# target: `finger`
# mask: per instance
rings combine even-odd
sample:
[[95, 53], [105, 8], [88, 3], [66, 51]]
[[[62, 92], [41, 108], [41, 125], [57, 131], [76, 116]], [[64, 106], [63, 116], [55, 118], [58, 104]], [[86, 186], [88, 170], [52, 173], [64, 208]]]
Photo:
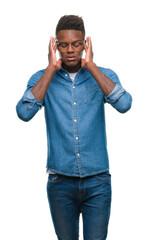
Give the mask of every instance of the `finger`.
[[53, 49], [56, 53], [57, 48], [57, 44], [55, 43], [54, 42], [54, 47]]
[[57, 49], [57, 47], [56, 38], [54, 36], [52, 39], [52, 47], [54, 51], [55, 53]]
[[86, 43], [86, 41], [84, 41], [84, 48], [86, 52], [88, 48], [88, 47]]
[[91, 48], [92, 46], [91, 41], [91, 37], [89, 36], [86, 38], [88, 43], [88, 47]]
[[49, 51], [50, 49], [51, 41], [51, 37], [50, 38], [49, 45], [48, 46]]
[[57, 47], [57, 40], [54, 36], [53, 42], [54, 40], [54, 47]]
[[50, 44], [49, 44], [52, 49], [54, 47], [55, 37], [50, 37]]
[[92, 57], [93, 59], [93, 53], [92, 48], [91, 37], [89, 37], [91, 36], [87, 37], [88, 45], [88, 50]]
[[56, 38], [54, 36], [52, 39], [52, 45], [54, 49], [55, 43]]
[[56, 52], [55, 39], [57, 38], [54, 37], [50, 37], [49, 50], [49, 52], [54, 52], [52, 51]]
[[49, 47], [49, 51], [53, 50], [52, 49], [52, 37], [50, 37]]

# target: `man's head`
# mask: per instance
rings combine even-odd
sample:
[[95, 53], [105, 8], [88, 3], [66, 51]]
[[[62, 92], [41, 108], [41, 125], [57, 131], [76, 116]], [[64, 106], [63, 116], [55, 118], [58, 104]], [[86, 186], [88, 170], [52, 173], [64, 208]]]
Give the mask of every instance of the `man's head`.
[[83, 35], [83, 38], [85, 38], [85, 31], [83, 19], [81, 17], [74, 15], [63, 15], [65, 16], [61, 17], [56, 27], [56, 38], [57, 36], [59, 31], [62, 30], [76, 30], [80, 31]]
[[84, 48], [84, 44], [85, 32], [84, 23], [82, 18], [74, 15], [66, 15], [62, 17], [61, 17], [57, 25], [56, 29], [57, 47], [61, 56], [64, 68], [72, 72], [75, 71], [80, 68], [81, 63], [81, 59]]

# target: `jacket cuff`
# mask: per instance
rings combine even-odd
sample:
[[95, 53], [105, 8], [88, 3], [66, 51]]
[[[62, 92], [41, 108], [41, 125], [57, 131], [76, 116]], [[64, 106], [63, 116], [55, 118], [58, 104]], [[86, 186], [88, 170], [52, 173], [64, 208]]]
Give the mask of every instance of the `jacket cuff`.
[[121, 86], [118, 84], [116, 84], [113, 90], [109, 95], [105, 97], [106, 102], [111, 103], [116, 103], [119, 99], [125, 92], [125, 91], [122, 86]]
[[31, 91], [31, 89], [28, 90], [27, 89], [23, 96], [22, 101], [24, 102], [28, 102], [33, 103], [38, 105], [40, 109], [43, 105], [44, 101], [39, 101], [35, 99]]

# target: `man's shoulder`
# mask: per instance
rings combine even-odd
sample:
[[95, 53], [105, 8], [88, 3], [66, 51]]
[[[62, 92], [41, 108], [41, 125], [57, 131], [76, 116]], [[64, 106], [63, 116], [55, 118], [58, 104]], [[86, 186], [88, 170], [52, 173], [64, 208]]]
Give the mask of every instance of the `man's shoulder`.
[[39, 70], [32, 75], [33, 76], [37, 76], [35, 77], [42, 76], [43, 75], [46, 69], [41, 69], [43, 70]]
[[32, 79], [36, 79], [37, 80], [41, 78], [44, 73], [46, 69], [41, 69], [43, 70], [39, 70], [32, 75], [31, 78]]
[[98, 67], [104, 74], [105, 75], [109, 78], [114, 82], [120, 84], [120, 82], [119, 78], [117, 74], [114, 70], [110, 69], [111, 68]]
[[112, 69], [99, 66], [96, 66], [106, 75], [111, 75], [116, 74]]
[[39, 70], [33, 74], [30, 78], [28, 82], [28, 85], [33, 85], [37, 83], [42, 76], [45, 71], [45, 69], [41, 69], [43, 70]]

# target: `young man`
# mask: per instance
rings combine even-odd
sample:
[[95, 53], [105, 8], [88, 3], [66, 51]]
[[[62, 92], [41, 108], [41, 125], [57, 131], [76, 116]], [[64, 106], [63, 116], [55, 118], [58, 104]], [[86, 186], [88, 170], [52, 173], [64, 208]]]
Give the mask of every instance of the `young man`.
[[[109, 69], [98, 67], [93, 61], [93, 56], [90, 36], [85, 39], [85, 33], [84, 24], [82, 18], [72, 15], [66, 15], [61, 18], [58, 23], [56, 29], [56, 38], [51, 36], [49, 47], [49, 64], [46, 69], [36, 72], [29, 80], [26, 91], [16, 107], [19, 118], [25, 121], [29, 121], [38, 111], [44, 105], [47, 131], [48, 150], [47, 163], [47, 172], [49, 173], [47, 185], [47, 190], [50, 209], [54, 226], [58, 239], [63, 240], [78, 240], [79, 232], [79, 216], [82, 212], [83, 224], [83, 232], [85, 240], [106, 240], [110, 214], [111, 198], [111, 176], [109, 172], [109, 165], [106, 140], [104, 105], [105, 101], [115, 108], [118, 112], [125, 113], [130, 109], [132, 101], [131, 95], [122, 87], [118, 77], [115, 72]], [[57, 61], [56, 55], [56, 50], [58, 50], [61, 58]], [[86, 57], [82, 59], [83, 49]]]

